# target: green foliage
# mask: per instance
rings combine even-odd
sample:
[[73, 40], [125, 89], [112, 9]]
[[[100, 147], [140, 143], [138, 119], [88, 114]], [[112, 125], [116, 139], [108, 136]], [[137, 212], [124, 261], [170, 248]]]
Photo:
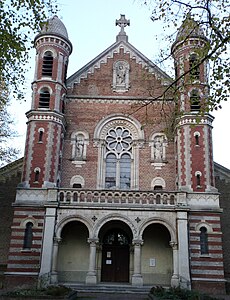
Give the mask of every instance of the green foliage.
[[189, 26], [186, 27], [191, 29], [184, 33], [183, 36], [184, 41], [197, 32], [197, 25], [203, 30], [204, 36], [207, 39], [205, 47], [198, 49], [197, 52], [199, 59], [196, 66], [191, 68], [195, 68], [208, 59], [210, 63], [209, 68], [207, 71], [209, 76], [210, 96], [207, 102], [209, 109], [216, 109], [221, 108], [221, 101], [226, 101], [229, 99], [230, 91], [230, 59], [229, 55], [230, 29], [230, 16], [229, 12], [230, 2], [229, 0], [144, 0], [144, 2], [152, 11], [152, 16], [151, 18], [153, 22], [161, 22], [164, 32], [164, 37], [161, 33], [160, 39], [163, 40], [168, 41], [168, 47], [161, 52], [158, 63], [165, 64], [171, 59], [170, 50], [172, 43], [176, 40], [176, 36], [183, 21], [189, 16], [191, 17]]
[[156, 286], [158, 287], [152, 287], [149, 293], [155, 297], [155, 299], [162, 299], [184, 300], [213, 300], [218, 299], [207, 295], [199, 293], [199, 292], [194, 290], [182, 289], [178, 287], [176, 288], [171, 288], [167, 289], [160, 286]]
[[25, 83], [25, 76], [24, 76], [28, 61], [29, 52], [33, 45], [31, 41], [35, 33], [39, 31], [41, 24], [45, 22], [51, 14], [55, 13], [57, 9], [56, 0], [0, 0], [0, 45], [1, 43], [0, 52], [0, 82], [5, 84], [11, 89], [10, 91], [19, 99], [23, 99], [23, 94], [20, 88]]
[[19, 152], [16, 148], [7, 146], [7, 142], [12, 136], [13, 138], [16, 134], [16, 132], [12, 129], [13, 121], [10, 116], [7, 110], [7, 106], [9, 103], [9, 94], [7, 88], [2, 86], [1, 88], [0, 86], [0, 166], [1, 166], [17, 158], [17, 156]]
[[70, 288], [60, 285], [58, 286], [50, 286], [46, 289], [46, 293], [47, 295], [56, 296], [64, 296], [68, 294], [71, 290]]
[[20, 289], [12, 291], [6, 293], [6, 296], [15, 297], [39, 297], [39, 298], [43, 296], [53, 296], [51, 297], [53, 300], [53, 297], [59, 297], [68, 295], [71, 291], [71, 289], [67, 287], [60, 285], [56, 286], [50, 286], [45, 289]]

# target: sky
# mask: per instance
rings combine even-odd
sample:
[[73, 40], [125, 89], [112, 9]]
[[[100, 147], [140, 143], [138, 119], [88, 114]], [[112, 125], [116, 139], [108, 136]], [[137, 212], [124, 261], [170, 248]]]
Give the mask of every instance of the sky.
[[[116, 36], [121, 28], [115, 27], [115, 20], [120, 18], [120, 14], [125, 14], [126, 18], [130, 20], [130, 26], [125, 28], [125, 30], [131, 44], [151, 60], [155, 61], [159, 54], [159, 50], [166, 47], [163, 36], [162, 28], [162, 24], [153, 23], [150, 18], [151, 14], [151, 8], [144, 5], [144, 0], [57, 0], [59, 8], [58, 16], [66, 26], [70, 40], [73, 46], [73, 51], [70, 57], [68, 71], [68, 77], [90, 61], [116, 41]], [[222, 109], [211, 114], [215, 117], [213, 124], [214, 161], [230, 169], [230, 160], [229, 156], [230, 140], [228, 133], [228, 122], [230, 110], [230, 98], [229, 101], [222, 104]], [[35, 50], [31, 54], [32, 58], [28, 63], [30, 69], [26, 75], [27, 80], [26, 91], [26, 102], [22, 103], [13, 102], [10, 111], [14, 118], [19, 137], [14, 139], [13, 143], [22, 150], [19, 156], [23, 156], [26, 130], [26, 121], [25, 112], [30, 109], [31, 97], [31, 82], [33, 81], [35, 62]]]

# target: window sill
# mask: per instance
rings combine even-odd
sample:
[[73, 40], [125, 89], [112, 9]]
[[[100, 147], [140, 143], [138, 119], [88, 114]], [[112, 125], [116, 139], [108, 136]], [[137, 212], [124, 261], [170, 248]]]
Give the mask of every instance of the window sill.
[[30, 248], [24, 248], [26, 249], [21, 249], [21, 252], [26, 253], [32, 252], [32, 249]]

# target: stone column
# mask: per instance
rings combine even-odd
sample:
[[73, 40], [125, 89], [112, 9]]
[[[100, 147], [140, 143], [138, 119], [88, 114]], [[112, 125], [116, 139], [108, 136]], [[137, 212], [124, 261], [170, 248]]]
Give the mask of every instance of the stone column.
[[46, 280], [48, 284], [52, 264], [53, 246], [53, 238], [54, 234], [55, 222], [56, 208], [46, 208], [45, 222], [44, 226], [43, 243], [40, 272], [39, 276], [43, 278], [42, 280], [43, 282]]
[[185, 211], [180, 211], [178, 212], [177, 213], [177, 218], [178, 238], [178, 254], [179, 270], [180, 286], [183, 288], [191, 288], [190, 273], [189, 259], [188, 240], [188, 225], [187, 212]]
[[89, 265], [89, 269], [86, 278], [86, 284], [93, 285], [97, 284], [96, 264], [96, 249], [98, 241], [98, 239], [89, 238], [88, 241], [88, 242], [90, 245]]
[[171, 286], [173, 287], [177, 287], [179, 286], [179, 282], [178, 267], [178, 246], [176, 242], [171, 241], [170, 244], [171, 248], [172, 246], [173, 254], [173, 274], [171, 280]]
[[59, 243], [61, 242], [61, 238], [59, 238], [55, 237], [53, 243], [53, 249], [52, 262], [51, 279], [51, 283], [54, 284], [58, 283], [58, 275], [57, 271], [58, 255], [58, 251]]
[[133, 240], [134, 250], [134, 272], [132, 278], [132, 285], [135, 286], [142, 286], [143, 284], [143, 280], [141, 272], [141, 247], [143, 244], [143, 240]]

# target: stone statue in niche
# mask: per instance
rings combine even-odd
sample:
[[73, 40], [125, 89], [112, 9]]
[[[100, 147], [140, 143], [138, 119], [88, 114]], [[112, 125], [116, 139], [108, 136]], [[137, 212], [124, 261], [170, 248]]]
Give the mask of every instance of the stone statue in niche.
[[127, 61], [123, 60], [118, 60], [120, 61], [116, 61], [113, 66], [113, 90], [119, 92], [124, 92], [128, 90], [129, 86], [129, 64]]
[[83, 159], [84, 149], [84, 136], [82, 135], [78, 135], [76, 138], [76, 148], [75, 155], [76, 159]]
[[125, 66], [121, 64], [119, 66], [118, 64], [117, 71], [117, 83], [118, 85], [126, 83], [125, 82], [125, 75], [126, 73]]
[[156, 136], [154, 140], [154, 160], [157, 161], [162, 161], [163, 159], [163, 136]]

